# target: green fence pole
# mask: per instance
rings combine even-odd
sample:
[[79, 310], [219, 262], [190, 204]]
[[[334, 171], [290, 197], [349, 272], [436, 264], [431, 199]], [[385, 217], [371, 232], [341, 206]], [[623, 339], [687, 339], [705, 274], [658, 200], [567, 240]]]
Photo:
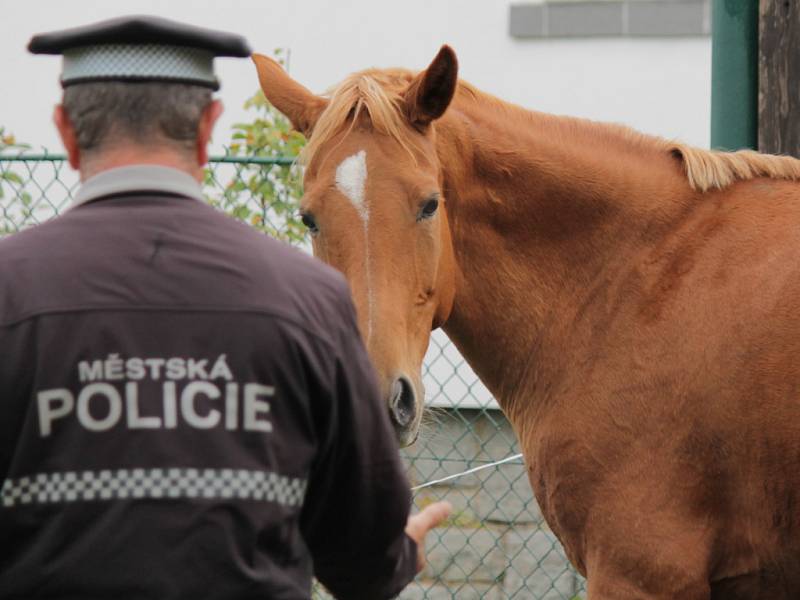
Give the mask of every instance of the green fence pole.
[[712, 11], [712, 82], [711, 105], [711, 146], [718, 149], [733, 150], [757, 147], [758, 97], [758, 44], [759, 0], [713, 0]]

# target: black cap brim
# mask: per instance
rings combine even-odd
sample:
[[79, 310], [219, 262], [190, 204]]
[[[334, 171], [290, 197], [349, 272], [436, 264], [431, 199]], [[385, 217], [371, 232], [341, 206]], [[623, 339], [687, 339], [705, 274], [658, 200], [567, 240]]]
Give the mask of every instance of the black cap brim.
[[79, 27], [35, 35], [29, 43], [28, 50], [35, 54], [45, 54], [58, 55], [69, 49], [86, 46], [108, 44], [160, 44], [191, 47], [205, 49], [220, 57], [250, 57], [252, 50], [244, 37], [235, 34], [197, 27], [153, 16], [128, 16]]

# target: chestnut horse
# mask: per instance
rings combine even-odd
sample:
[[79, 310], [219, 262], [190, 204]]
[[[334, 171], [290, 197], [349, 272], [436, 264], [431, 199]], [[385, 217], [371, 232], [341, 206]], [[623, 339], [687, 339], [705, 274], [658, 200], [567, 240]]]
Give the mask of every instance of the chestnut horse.
[[254, 56], [262, 88], [269, 100], [309, 137], [302, 211], [317, 256], [342, 271], [350, 282], [362, 333], [375, 364], [401, 443], [414, 441], [423, 404], [419, 373], [432, 328], [442, 327], [501, 405], [520, 439], [535, 496], [573, 564], [587, 578], [590, 599], [800, 598], [800, 183], [800, 161], [750, 152], [714, 153], [638, 133], [623, 127], [528, 111], [492, 97], [457, 79], [457, 59], [445, 46], [425, 71], [369, 70], [350, 76], [327, 97], [315, 96], [266, 57]]

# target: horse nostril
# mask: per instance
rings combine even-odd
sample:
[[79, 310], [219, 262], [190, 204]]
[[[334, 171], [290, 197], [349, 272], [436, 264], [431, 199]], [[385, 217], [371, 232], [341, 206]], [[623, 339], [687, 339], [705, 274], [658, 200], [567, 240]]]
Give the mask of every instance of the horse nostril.
[[394, 423], [399, 427], [406, 428], [413, 422], [416, 410], [416, 401], [413, 387], [409, 381], [404, 377], [399, 377], [393, 384], [389, 406], [390, 410], [390, 414]]

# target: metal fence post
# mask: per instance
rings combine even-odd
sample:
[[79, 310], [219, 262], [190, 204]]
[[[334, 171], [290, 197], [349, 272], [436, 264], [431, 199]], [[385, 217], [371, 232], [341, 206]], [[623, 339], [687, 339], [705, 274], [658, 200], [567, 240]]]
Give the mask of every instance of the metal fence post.
[[711, 102], [711, 147], [719, 149], [732, 150], [757, 147], [758, 64], [758, 38], [759, 0], [713, 0], [712, 11], [712, 79]]

